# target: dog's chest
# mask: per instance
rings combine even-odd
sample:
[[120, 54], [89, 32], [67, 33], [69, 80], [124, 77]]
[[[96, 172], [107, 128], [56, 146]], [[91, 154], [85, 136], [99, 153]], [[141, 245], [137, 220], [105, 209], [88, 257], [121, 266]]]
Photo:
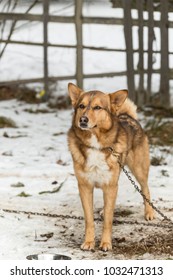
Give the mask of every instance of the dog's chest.
[[85, 176], [90, 183], [95, 184], [100, 187], [104, 184], [108, 184], [112, 176], [110, 169], [105, 158], [105, 154], [101, 151], [100, 150], [99, 151], [100, 145], [95, 136], [92, 136], [90, 140], [90, 144], [92, 148], [88, 149], [87, 152], [87, 160], [85, 170], [86, 170], [85, 175]]

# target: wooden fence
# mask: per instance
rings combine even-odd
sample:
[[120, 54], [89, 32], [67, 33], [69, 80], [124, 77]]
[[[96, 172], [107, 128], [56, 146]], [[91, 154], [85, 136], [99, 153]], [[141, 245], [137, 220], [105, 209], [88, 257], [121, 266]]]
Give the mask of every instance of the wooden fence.
[[[168, 20], [168, 10], [169, 0], [160, 1], [160, 6], [161, 20], [154, 19], [154, 5], [155, 0], [135, 0], [135, 7], [138, 12], [138, 19], [133, 19], [131, 13], [132, 6], [134, 8], [134, 0], [120, 0], [122, 7], [124, 10], [124, 18], [88, 17], [82, 16], [83, 0], [74, 0], [75, 8], [75, 12], [74, 16], [58, 16], [49, 14], [49, 5], [51, 0], [43, 0], [43, 14], [39, 15], [30, 13], [0, 13], [0, 21], [7, 20], [12, 20], [13, 23], [24, 20], [27, 21], [38, 21], [43, 23], [43, 43], [36, 43], [11, 40], [10, 34], [7, 40], [0, 39], [0, 43], [11, 44], [18, 44], [39, 46], [43, 46], [44, 60], [44, 76], [39, 78], [18, 80], [16, 81], [1, 81], [0, 86], [4, 85], [23, 84], [41, 82], [45, 83], [43, 84], [48, 98], [49, 92], [49, 83], [64, 80], [71, 80], [76, 79], [78, 85], [82, 88], [84, 79], [91, 78], [111, 77], [120, 76], [127, 76], [128, 86], [130, 97], [138, 103], [138, 105], [147, 104], [151, 103], [152, 89], [152, 80], [153, 74], [160, 74], [159, 104], [166, 107], [170, 107], [170, 90], [169, 83], [173, 76], [169, 64], [168, 57], [173, 54], [168, 49], [168, 28], [173, 28], [173, 22]], [[116, 49], [99, 47], [85, 46], [83, 43], [83, 24], [94, 24], [123, 25], [126, 47], [125, 49]], [[86, 49], [109, 52], [126, 52], [126, 71], [106, 73], [86, 74], [83, 73], [83, 50]], [[76, 48], [76, 71], [75, 75], [67, 76], [57, 76], [51, 77], [49, 74], [48, 51], [49, 47], [55, 47]], [[76, 45], [52, 44], [48, 42], [48, 22], [65, 23], [75, 24], [76, 34]], [[158, 52], [153, 50], [153, 39], [154, 27], [160, 28], [161, 36], [161, 48]], [[138, 26], [139, 34], [139, 48], [134, 50], [133, 43], [133, 36], [132, 32], [133, 26]], [[153, 69], [153, 53], [160, 53], [161, 57], [161, 65], [160, 69]], [[148, 49], [144, 51], [144, 38], [143, 33], [144, 27], [148, 27]], [[134, 67], [134, 54], [139, 53], [139, 61], [137, 70]], [[144, 68], [144, 53], [148, 53], [147, 69]], [[144, 9], [148, 11], [148, 20], [144, 19], [143, 16]], [[135, 78], [137, 74], [139, 77], [139, 84], [136, 86]], [[145, 84], [144, 79], [144, 75], [147, 75], [147, 87]], [[143, 5], [147, 3], [147, 9], [145, 5]]]
[[[160, 74], [160, 87], [158, 95], [159, 95], [159, 105], [163, 105], [165, 107], [170, 107], [170, 101], [169, 82], [171, 78], [171, 72], [169, 68], [169, 55], [170, 54], [168, 47], [168, 27], [172, 27], [172, 22], [168, 22], [168, 6], [170, 1], [166, 0], [160, 2], [160, 8], [161, 18], [158, 23], [158, 21], [154, 20], [154, 2], [159, 2], [152, 0], [136, 0], [136, 6], [132, 7], [138, 9], [138, 15], [139, 47], [138, 51], [139, 55], [138, 71], [139, 77], [139, 83], [138, 88], [135, 88], [134, 79], [135, 73], [133, 59], [133, 54], [134, 50], [132, 40], [132, 29], [134, 24], [132, 19], [131, 12], [132, 5], [134, 5], [134, 0], [123, 0], [124, 12], [124, 31], [126, 44], [127, 54], [127, 68], [128, 86], [129, 90], [132, 94], [132, 98], [137, 101], [138, 105], [140, 105], [151, 102], [152, 90], [151, 88], [152, 84], [152, 76], [155, 72]], [[153, 67], [153, 55], [154, 27], [160, 27], [161, 46], [161, 50], [159, 52], [161, 56], [161, 65], [160, 69], [154, 70]], [[143, 34], [145, 23], [143, 18], [143, 14], [144, 10], [148, 10], [148, 19], [147, 23], [148, 31], [148, 47], [147, 52], [148, 54], [147, 69], [144, 68], [144, 38]], [[144, 81], [144, 74], [148, 75], [147, 76], [147, 88], [145, 88]]]

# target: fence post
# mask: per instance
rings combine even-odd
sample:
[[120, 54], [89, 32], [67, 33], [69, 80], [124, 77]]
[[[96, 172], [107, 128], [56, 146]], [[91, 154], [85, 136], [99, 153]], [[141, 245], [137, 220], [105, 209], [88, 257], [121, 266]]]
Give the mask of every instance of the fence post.
[[132, 100], [136, 101], [135, 85], [134, 80], [134, 71], [133, 52], [132, 33], [132, 26], [131, 7], [131, 0], [123, 0], [124, 16], [124, 31], [126, 47], [126, 51], [127, 69], [127, 80], [128, 84], [129, 96]]
[[165, 107], [169, 107], [170, 105], [169, 85], [169, 74], [170, 76], [169, 69], [169, 64], [168, 45], [168, 0], [163, 0], [165, 1], [161, 1], [161, 19], [160, 23], [161, 23], [160, 29], [161, 33], [161, 71], [160, 90], [160, 97], [161, 105], [163, 105]]
[[147, 80], [147, 89], [146, 102], [150, 102], [151, 94], [152, 88], [151, 90], [152, 81], [153, 63], [153, 42], [155, 37], [154, 32], [154, 19], [153, 15], [154, 9], [153, 4], [153, 0], [149, 0], [147, 1], [148, 17], [148, 63]]
[[137, 102], [139, 106], [142, 106], [144, 104], [145, 100], [144, 80], [144, 50], [143, 33], [143, 28], [144, 24], [143, 19], [143, 9], [144, 1], [142, 0], [138, 0], [136, 1], [138, 13], [139, 26], [138, 29], [139, 47], [139, 60], [138, 64], [139, 74], [139, 84], [138, 89]]
[[76, 75], [77, 83], [80, 88], [83, 88], [83, 40], [82, 23], [82, 14], [83, 0], [75, 0], [75, 19], [76, 37], [77, 44], [76, 53]]
[[44, 13], [43, 19], [44, 23], [43, 21], [43, 48], [44, 66], [44, 88], [45, 94], [43, 98], [46, 101], [48, 98], [49, 92], [48, 75], [49, 75], [48, 72], [48, 27], [49, 5], [49, 0], [44, 0], [43, 5], [44, 5], [43, 10], [43, 15]]

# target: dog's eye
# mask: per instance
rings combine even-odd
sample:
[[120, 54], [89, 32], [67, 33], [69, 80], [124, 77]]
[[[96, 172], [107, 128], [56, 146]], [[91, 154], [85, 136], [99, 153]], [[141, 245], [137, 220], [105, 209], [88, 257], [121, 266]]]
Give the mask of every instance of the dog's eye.
[[99, 106], [96, 106], [92, 109], [97, 110], [103, 109]]
[[79, 107], [80, 109], [84, 109], [85, 108], [84, 104], [80, 104]]

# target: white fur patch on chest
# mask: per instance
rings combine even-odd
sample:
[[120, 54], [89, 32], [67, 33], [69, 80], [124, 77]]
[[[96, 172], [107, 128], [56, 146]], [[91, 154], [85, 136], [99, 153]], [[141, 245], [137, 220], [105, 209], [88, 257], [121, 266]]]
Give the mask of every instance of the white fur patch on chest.
[[90, 183], [95, 184], [100, 187], [104, 184], [108, 184], [112, 176], [112, 174], [108, 165], [105, 158], [105, 154], [101, 151], [99, 150], [100, 146], [99, 142], [98, 142], [96, 137], [93, 135], [90, 140], [90, 144], [92, 148], [88, 149], [87, 154], [87, 159], [85, 177]]
[[101, 148], [101, 146], [97, 139], [95, 135], [92, 135], [90, 139], [90, 146], [94, 148], [99, 149]]

